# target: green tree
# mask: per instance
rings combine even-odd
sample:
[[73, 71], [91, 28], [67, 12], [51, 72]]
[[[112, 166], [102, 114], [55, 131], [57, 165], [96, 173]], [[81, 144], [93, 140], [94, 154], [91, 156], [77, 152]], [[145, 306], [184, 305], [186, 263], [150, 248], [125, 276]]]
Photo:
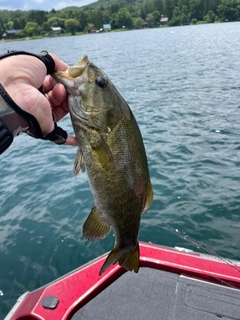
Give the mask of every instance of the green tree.
[[7, 24], [7, 29], [9, 30], [13, 30], [14, 28], [14, 22], [12, 21], [8, 21]]
[[111, 19], [111, 15], [109, 10], [104, 10], [102, 13], [103, 24], [104, 23], [106, 24], [109, 23]]
[[45, 32], [51, 31], [50, 30], [50, 26], [48, 22], [43, 22], [42, 26], [42, 30]]
[[168, 17], [170, 21], [171, 20], [173, 16], [174, 10], [174, 8], [178, 6], [178, 1], [180, 0], [163, 0], [163, 11], [160, 13], [167, 17]]
[[147, 17], [147, 14], [152, 12], [156, 9], [155, 5], [154, 0], [148, 0], [144, 3], [143, 8], [144, 12]]
[[189, 24], [189, 14], [188, 7], [186, 5], [182, 5], [182, 9], [181, 12], [182, 10], [181, 17], [181, 23], [184, 25]]
[[27, 22], [24, 29], [25, 29], [27, 35], [31, 37], [33, 36], [37, 36], [40, 35], [42, 29], [41, 28], [36, 22], [32, 22], [30, 21], [28, 22]]
[[163, 0], [163, 15], [164, 15], [169, 18], [170, 21], [172, 17], [172, 9], [171, 0]]
[[133, 25], [132, 17], [127, 8], [122, 8], [117, 12], [116, 17], [116, 21], [118, 28], [127, 27], [125, 28], [131, 29]]
[[49, 12], [54, 15], [55, 13], [56, 15], [56, 10], [54, 8]]
[[79, 25], [78, 21], [75, 19], [66, 19], [64, 23], [65, 28], [70, 32], [71, 32], [72, 36], [73, 34], [74, 36]]
[[153, 15], [154, 14], [148, 13], [146, 18], [146, 22], [149, 28], [150, 27], [154, 27], [155, 19]]
[[11, 12], [12, 20], [13, 22], [14, 20], [14, 29], [21, 30], [19, 29], [24, 29], [27, 19], [27, 12], [26, 12], [19, 10], [15, 10], [17, 11], [13, 11]]
[[204, 16], [203, 20], [207, 22], [208, 23], [214, 23], [215, 19], [215, 13], [213, 11], [209, 10], [208, 11], [207, 15]]
[[183, 7], [187, 7], [188, 9], [189, 5], [189, 0], [179, 0], [178, 3], [178, 7], [179, 7], [181, 11], [183, 11]]
[[160, 12], [163, 12], [163, 0], [153, 0], [155, 8], [154, 10], [156, 10]]
[[217, 11], [217, 8], [221, 2], [221, 0], [203, 0], [203, 14], [204, 16], [207, 15], [208, 11], [210, 10], [214, 12], [216, 15]]
[[27, 35], [27, 33], [25, 29], [21, 30], [17, 32], [16, 31], [16, 35], [20, 38], [25, 38]]
[[111, 28], [113, 29], [117, 29], [118, 28], [117, 24], [116, 15], [115, 13], [111, 15], [111, 21], [110, 19]]
[[42, 10], [32, 10], [28, 11], [28, 13], [27, 20], [29, 21], [33, 21], [37, 23], [39, 25], [40, 25], [45, 21], [46, 21], [47, 12]]
[[194, 18], [191, 20], [191, 24], [196, 25], [198, 21], [196, 21], [198, 20]]
[[138, 17], [135, 21], [134, 23], [134, 27], [137, 29], [142, 29], [144, 25], [144, 20], [142, 18]]
[[160, 20], [160, 12], [157, 10], [156, 10], [152, 12], [152, 14], [154, 18], [154, 22], [155, 26], [159, 26]]
[[101, 12], [101, 10], [89, 10], [87, 15], [88, 17], [88, 22], [89, 22], [93, 23], [96, 28], [99, 29], [103, 26], [102, 10]]
[[54, 27], [58, 26], [58, 18], [59, 17], [55, 16], [50, 18], [47, 20], [47, 22], [50, 26], [54, 26]]
[[200, 21], [201, 19], [202, 21], [203, 11], [203, 4], [202, 0], [189, 0], [189, 14], [191, 19], [195, 18], [196, 19]]
[[52, 16], [54, 17], [50, 17], [47, 21], [47, 23], [51, 26], [56, 27], [60, 27], [64, 28], [65, 27], [64, 22], [65, 24], [65, 19], [58, 16]]
[[78, 15], [78, 19], [77, 19], [79, 23], [79, 31], [84, 31], [85, 27], [87, 26], [88, 20], [87, 14], [86, 14], [84, 10], [80, 10], [82, 11], [79, 11]]
[[84, 31], [86, 32], [86, 31], [94, 29], [94, 24], [90, 23], [88, 23], [87, 26], [86, 26]]
[[146, 19], [146, 15], [147, 15], [145, 12], [143, 7], [141, 7], [140, 12], [140, 16], [144, 21]]
[[110, 8], [111, 15], [112, 14], [117, 13], [119, 11], [120, 7], [120, 5], [118, 4], [112, 4]]
[[218, 7], [218, 12], [220, 16], [221, 19], [225, 21], [235, 21], [239, 19], [239, 12], [240, 0], [222, 0], [220, 5]]
[[171, 26], [175, 26], [182, 25], [181, 12], [178, 6], [174, 8], [173, 13], [172, 19], [169, 21], [169, 25]]

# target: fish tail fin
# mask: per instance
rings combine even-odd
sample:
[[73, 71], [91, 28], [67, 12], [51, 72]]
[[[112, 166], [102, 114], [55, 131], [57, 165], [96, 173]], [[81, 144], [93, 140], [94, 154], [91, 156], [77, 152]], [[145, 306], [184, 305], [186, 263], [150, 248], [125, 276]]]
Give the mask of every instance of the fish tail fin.
[[130, 271], [135, 270], [133, 271], [137, 273], [139, 270], [139, 255], [140, 257], [139, 248], [139, 244], [138, 242], [136, 248], [132, 251], [125, 253], [120, 252], [119, 249], [115, 248], [112, 249], [104, 263], [99, 273], [100, 276], [104, 271], [105, 271], [112, 265], [113, 265], [119, 261], [119, 265]]

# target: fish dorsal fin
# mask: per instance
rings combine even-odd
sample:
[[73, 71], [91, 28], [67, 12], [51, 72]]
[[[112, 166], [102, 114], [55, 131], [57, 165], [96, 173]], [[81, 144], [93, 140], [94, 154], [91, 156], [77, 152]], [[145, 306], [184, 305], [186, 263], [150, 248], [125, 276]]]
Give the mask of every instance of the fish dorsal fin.
[[151, 182], [149, 179], [148, 186], [148, 190], [147, 197], [145, 205], [144, 211], [148, 209], [153, 199], [153, 191]]
[[93, 206], [92, 210], [89, 215], [83, 226], [83, 234], [86, 239], [91, 240], [102, 239], [106, 237], [110, 231], [110, 227], [108, 223], [102, 218], [97, 209], [96, 206]]
[[85, 164], [82, 151], [80, 148], [78, 148], [74, 164], [73, 173], [74, 176], [77, 176], [80, 172], [84, 172], [85, 170]]

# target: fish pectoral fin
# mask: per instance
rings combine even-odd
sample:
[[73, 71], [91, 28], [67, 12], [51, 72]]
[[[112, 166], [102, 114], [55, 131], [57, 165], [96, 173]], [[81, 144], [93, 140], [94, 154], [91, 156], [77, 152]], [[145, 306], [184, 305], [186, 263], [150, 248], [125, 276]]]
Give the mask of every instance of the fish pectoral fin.
[[100, 270], [99, 275], [100, 275], [110, 267], [110, 266], [115, 264], [115, 263], [119, 262], [119, 265], [130, 271], [134, 270], [136, 274], [139, 270], [139, 255], [140, 257], [139, 248], [139, 243], [138, 243], [134, 251], [129, 252], [125, 253], [121, 253], [117, 248], [113, 248], [111, 252], [109, 254], [103, 265]]
[[151, 182], [149, 179], [148, 186], [148, 190], [147, 197], [145, 205], [144, 211], [148, 209], [153, 199], [153, 191]]
[[86, 239], [91, 240], [93, 240], [102, 239], [106, 237], [110, 231], [110, 227], [108, 223], [104, 220], [97, 210], [96, 206], [93, 206], [92, 210], [89, 215], [83, 226], [83, 235]]
[[99, 134], [98, 136], [95, 135], [91, 142], [92, 151], [98, 163], [103, 169], [107, 171], [115, 169], [114, 160], [111, 150], [108, 145], [103, 136]]
[[80, 148], [78, 148], [74, 164], [73, 173], [74, 176], [77, 176], [80, 172], [84, 172], [85, 170], [85, 164], [82, 151]]

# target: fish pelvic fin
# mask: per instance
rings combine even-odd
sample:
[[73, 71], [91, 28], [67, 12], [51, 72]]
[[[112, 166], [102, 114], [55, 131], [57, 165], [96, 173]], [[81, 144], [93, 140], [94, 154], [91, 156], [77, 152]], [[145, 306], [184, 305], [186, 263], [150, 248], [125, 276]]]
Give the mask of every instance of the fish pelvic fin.
[[144, 211], [148, 209], [151, 204], [151, 203], [153, 199], [153, 191], [151, 182], [149, 179], [148, 186], [147, 197], [144, 209]]
[[73, 175], [76, 176], [81, 172], [84, 172], [85, 170], [85, 164], [83, 154], [81, 149], [79, 148], [78, 147], [75, 160], [74, 165], [73, 171]]
[[121, 253], [117, 248], [113, 248], [111, 252], [109, 254], [103, 265], [100, 270], [99, 275], [100, 275], [107, 270], [110, 266], [115, 264], [119, 261], [119, 265], [123, 267], [127, 270], [130, 271], [134, 270], [135, 273], [138, 273], [139, 269], [139, 255], [140, 257], [139, 248], [139, 244], [138, 242], [136, 248], [132, 251], [125, 253]]
[[104, 220], [97, 210], [96, 206], [93, 206], [92, 210], [89, 215], [83, 226], [83, 236], [88, 240], [93, 240], [102, 239], [106, 237], [110, 231], [110, 227], [108, 223]]

